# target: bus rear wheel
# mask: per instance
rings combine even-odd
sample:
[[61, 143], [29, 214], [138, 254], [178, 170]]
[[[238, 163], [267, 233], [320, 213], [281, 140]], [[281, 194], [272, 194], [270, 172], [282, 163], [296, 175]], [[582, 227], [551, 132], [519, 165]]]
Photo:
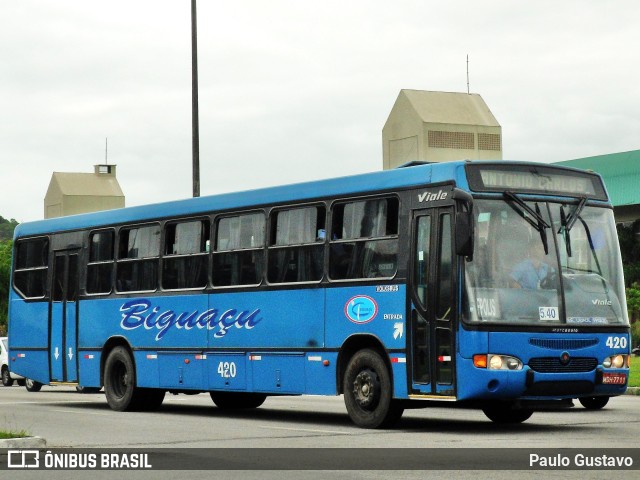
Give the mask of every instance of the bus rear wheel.
[[378, 352], [370, 349], [359, 350], [350, 360], [345, 371], [343, 386], [344, 400], [349, 416], [354, 423], [363, 428], [386, 428], [391, 426], [399, 420], [404, 410], [403, 406], [399, 401], [392, 398], [392, 387], [391, 376], [386, 364]]
[[25, 379], [25, 387], [28, 392], [39, 392], [41, 389], [43, 385], [42, 383], [35, 381], [29, 378]]
[[246, 409], [257, 408], [263, 404], [266, 399], [266, 395], [254, 393], [228, 392], [210, 392], [211, 399], [218, 408], [223, 409]]
[[484, 408], [483, 411], [486, 416], [495, 423], [500, 424], [514, 424], [521, 423], [529, 419], [533, 415], [533, 410], [529, 409], [515, 409], [509, 402], [504, 404], [499, 404]]

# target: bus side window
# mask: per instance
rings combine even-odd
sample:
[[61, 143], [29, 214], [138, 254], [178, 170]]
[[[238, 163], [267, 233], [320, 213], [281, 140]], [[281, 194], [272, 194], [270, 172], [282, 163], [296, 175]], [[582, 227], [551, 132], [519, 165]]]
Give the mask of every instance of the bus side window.
[[113, 271], [114, 249], [114, 241], [115, 233], [111, 230], [92, 232], [89, 237], [89, 257], [87, 267], [86, 290], [88, 294], [106, 294], [111, 292], [112, 288]]
[[453, 249], [451, 231], [451, 214], [445, 214], [440, 216], [440, 243], [437, 278], [438, 280], [438, 292], [436, 306], [436, 317], [440, 320], [451, 320], [451, 315], [453, 292], [452, 288], [453, 276]]
[[26, 298], [45, 298], [48, 267], [49, 242], [47, 238], [39, 238], [35, 239], [18, 241], [16, 247], [16, 256], [14, 270], [14, 287]]
[[219, 287], [245, 285], [257, 285], [261, 283], [263, 275], [263, 268], [265, 229], [265, 218], [263, 212], [219, 218], [217, 222], [215, 249], [213, 255], [213, 266], [212, 279], [214, 287]]
[[158, 266], [160, 246], [160, 229], [159, 225], [146, 226], [130, 228], [122, 228], [119, 233], [119, 237], [116, 282], [117, 290], [121, 292], [138, 291], [153, 291], [157, 289], [158, 281]]
[[270, 238], [270, 246], [268, 252], [268, 279], [270, 283], [308, 282], [322, 280], [324, 264], [325, 212], [324, 207], [313, 206], [275, 211], [272, 215]]
[[430, 262], [431, 223], [431, 217], [427, 215], [418, 218], [417, 228], [416, 251], [416, 257], [414, 260], [414, 283], [417, 295], [426, 310], [427, 304], [427, 287], [429, 274]]
[[361, 278], [390, 278], [394, 276], [397, 270], [398, 232], [398, 220], [399, 204], [397, 198], [383, 198], [335, 204], [332, 210], [332, 221], [330, 255], [330, 279], [339, 280]]
[[169, 290], [204, 288], [208, 281], [208, 253], [206, 248], [209, 237], [209, 222], [197, 220], [178, 223], [168, 223], [165, 227], [165, 242], [162, 273], [162, 287]]

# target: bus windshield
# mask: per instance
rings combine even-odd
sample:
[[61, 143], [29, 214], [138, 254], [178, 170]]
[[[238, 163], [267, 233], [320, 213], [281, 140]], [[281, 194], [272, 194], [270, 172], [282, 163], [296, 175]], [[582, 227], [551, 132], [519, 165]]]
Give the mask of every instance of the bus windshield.
[[470, 323], [528, 324], [537, 325], [597, 326], [628, 323], [621, 259], [616, 238], [615, 224], [612, 209], [586, 206], [586, 200], [563, 203], [524, 200], [520, 195], [505, 191], [503, 199], [489, 200], [479, 199], [474, 202], [475, 232], [474, 256], [465, 263], [465, 277], [464, 320]]

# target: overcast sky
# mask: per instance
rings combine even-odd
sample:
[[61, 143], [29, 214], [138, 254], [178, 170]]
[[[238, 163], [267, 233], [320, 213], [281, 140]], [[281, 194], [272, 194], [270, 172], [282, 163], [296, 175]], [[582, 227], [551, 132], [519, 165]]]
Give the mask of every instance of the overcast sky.
[[[545, 162], [640, 149], [640, 1], [615, 1], [415, 0], [326, 0], [319, 2], [300, 0], [198, 1], [201, 195], [379, 170], [382, 165], [381, 131], [400, 89], [466, 92], [466, 54], [470, 59], [471, 92], [481, 95], [503, 128], [503, 158]], [[53, 171], [88, 172], [105, 159], [105, 140], [108, 136], [108, 163], [118, 164], [118, 175], [128, 206], [191, 197], [191, 53], [189, 0], [111, 0], [107, 2], [80, 0], [0, 1], [0, 156], [1, 166], [0, 215], [22, 221], [42, 218], [44, 197]]]

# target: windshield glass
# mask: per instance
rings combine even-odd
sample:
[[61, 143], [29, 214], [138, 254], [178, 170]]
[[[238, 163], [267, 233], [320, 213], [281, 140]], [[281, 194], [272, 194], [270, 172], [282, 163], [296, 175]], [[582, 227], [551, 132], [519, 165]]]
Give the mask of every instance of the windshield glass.
[[568, 204], [525, 201], [519, 195], [505, 194], [504, 200], [478, 200], [474, 201], [475, 238], [473, 259], [465, 262], [465, 280], [464, 317], [466, 321], [476, 323], [523, 324], [547, 325], [562, 324], [586, 325], [628, 324], [621, 263], [613, 213], [610, 209], [585, 206], [585, 202]]

